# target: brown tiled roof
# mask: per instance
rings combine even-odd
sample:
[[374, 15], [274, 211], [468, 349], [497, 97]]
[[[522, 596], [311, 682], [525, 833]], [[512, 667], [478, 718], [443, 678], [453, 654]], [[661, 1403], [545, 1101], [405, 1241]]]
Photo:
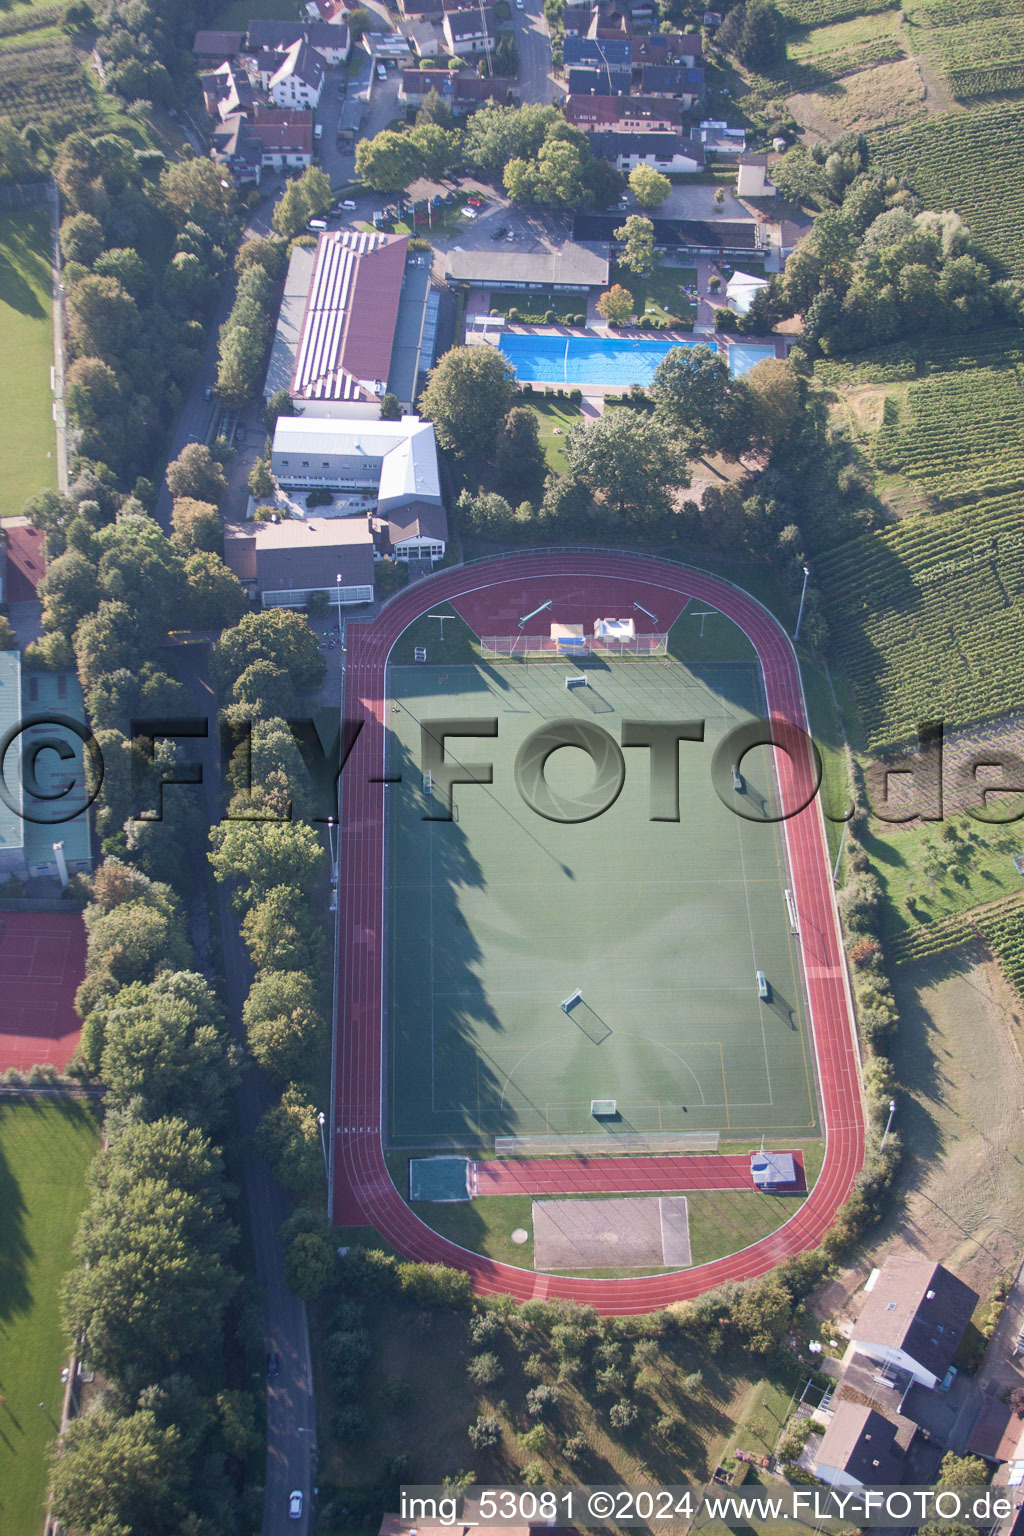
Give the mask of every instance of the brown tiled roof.
[[872, 1408], [849, 1403], [840, 1403], [833, 1414], [815, 1458], [817, 1465], [844, 1470], [865, 1484], [877, 1485], [897, 1481], [893, 1474], [895, 1427]]
[[943, 1267], [927, 1259], [891, 1257], [886, 1260], [862, 1308], [852, 1333], [855, 1341], [901, 1349], [932, 1375], [942, 1376], [953, 1359], [978, 1300], [978, 1294]]
[[7, 601], [14, 602], [32, 600], [37, 596], [37, 587], [46, 572], [45, 536], [41, 530], [27, 525], [13, 526], [8, 522], [6, 529], [6, 565]]
[[200, 57], [218, 57], [224, 60], [231, 58], [240, 51], [244, 34], [239, 31], [200, 30], [196, 33], [193, 46], [193, 52]]

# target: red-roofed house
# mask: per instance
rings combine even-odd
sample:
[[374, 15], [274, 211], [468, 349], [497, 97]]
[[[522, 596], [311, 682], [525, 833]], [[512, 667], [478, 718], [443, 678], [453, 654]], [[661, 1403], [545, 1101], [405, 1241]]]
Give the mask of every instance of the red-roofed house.
[[380, 400], [387, 386], [408, 248], [408, 237], [334, 230], [319, 238], [290, 390], [293, 403], [307, 417], [379, 418]]
[[684, 109], [680, 102], [660, 97], [597, 95], [568, 95], [563, 103], [567, 122], [586, 132], [602, 129], [616, 130], [620, 132], [680, 131], [683, 125]]
[[350, 10], [355, 8], [354, 4], [350, 4], [348, 0], [308, 0], [305, 7], [308, 17], [312, 20], [331, 25], [338, 25], [345, 24]]

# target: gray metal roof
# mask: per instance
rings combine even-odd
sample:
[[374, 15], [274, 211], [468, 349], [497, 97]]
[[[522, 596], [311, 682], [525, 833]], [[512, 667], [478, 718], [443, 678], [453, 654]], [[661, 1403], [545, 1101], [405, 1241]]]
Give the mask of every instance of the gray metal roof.
[[595, 286], [607, 286], [609, 273], [609, 260], [591, 248], [569, 240], [560, 249], [531, 252], [509, 249], [503, 245], [481, 250], [453, 250], [447, 255], [446, 276], [450, 282], [462, 281], [483, 284], [489, 281], [507, 283], [544, 283]]

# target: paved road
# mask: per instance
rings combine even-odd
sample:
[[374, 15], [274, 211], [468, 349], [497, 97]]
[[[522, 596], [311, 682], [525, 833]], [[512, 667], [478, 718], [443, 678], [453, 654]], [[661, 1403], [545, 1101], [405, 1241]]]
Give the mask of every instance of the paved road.
[[513, 0], [513, 21], [521, 59], [519, 94], [524, 103], [550, 104], [560, 99], [564, 92], [564, 86], [553, 74], [550, 32], [543, 13], [542, 0], [526, 0], [522, 12], [516, 8]]
[[[266, 1487], [262, 1536], [305, 1536], [313, 1529], [312, 1504], [316, 1470], [316, 1416], [306, 1307], [287, 1286], [277, 1230], [292, 1208], [290, 1198], [272, 1177], [266, 1164], [251, 1152], [243, 1158], [244, 1176], [250, 1211], [250, 1230], [264, 1316], [265, 1354], [275, 1353], [279, 1360], [279, 1375], [267, 1381], [267, 1442]], [[244, 1043], [241, 1013], [252, 977], [248, 957], [241, 940], [227, 887], [217, 885], [228, 1020], [235, 1038]], [[184, 653], [177, 671], [192, 688], [202, 711], [210, 710], [210, 747], [203, 761], [208, 813], [212, 820], [220, 814], [220, 787], [213, 764], [212, 745], [217, 739], [216, 715], [203, 658]], [[237, 1099], [241, 1134], [248, 1143], [261, 1116], [276, 1098], [264, 1077], [253, 1068], [244, 1073]], [[288, 1516], [288, 1498], [295, 1489], [303, 1493], [303, 1517], [293, 1521]]]

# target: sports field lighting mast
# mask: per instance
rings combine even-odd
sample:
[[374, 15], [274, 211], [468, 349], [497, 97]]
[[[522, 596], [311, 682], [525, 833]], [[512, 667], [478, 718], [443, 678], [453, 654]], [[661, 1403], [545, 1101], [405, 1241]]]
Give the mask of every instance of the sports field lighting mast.
[[341, 592], [342, 576], [339, 572], [336, 577], [337, 611], [339, 642], [341, 649], [344, 650], [345, 646], [343, 629], [342, 624], [342, 613]]
[[319, 1111], [317, 1121], [319, 1129], [322, 1149], [325, 1172], [325, 1177], [329, 1179], [329, 1172], [325, 1136], [325, 1125], [326, 1117], [323, 1111]]
[[892, 1127], [897, 1107], [896, 1101], [894, 1098], [889, 1101], [889, 1115], [886, 1127], [880, 1145], [880, 1150], [884, 1148]]
[[803, 565], [803, 582], [796, 626], [794, 633], [794, 641], [798, 641], [800, 633], [804, 611], [808, 583], [810, 572], [808, 565]]

